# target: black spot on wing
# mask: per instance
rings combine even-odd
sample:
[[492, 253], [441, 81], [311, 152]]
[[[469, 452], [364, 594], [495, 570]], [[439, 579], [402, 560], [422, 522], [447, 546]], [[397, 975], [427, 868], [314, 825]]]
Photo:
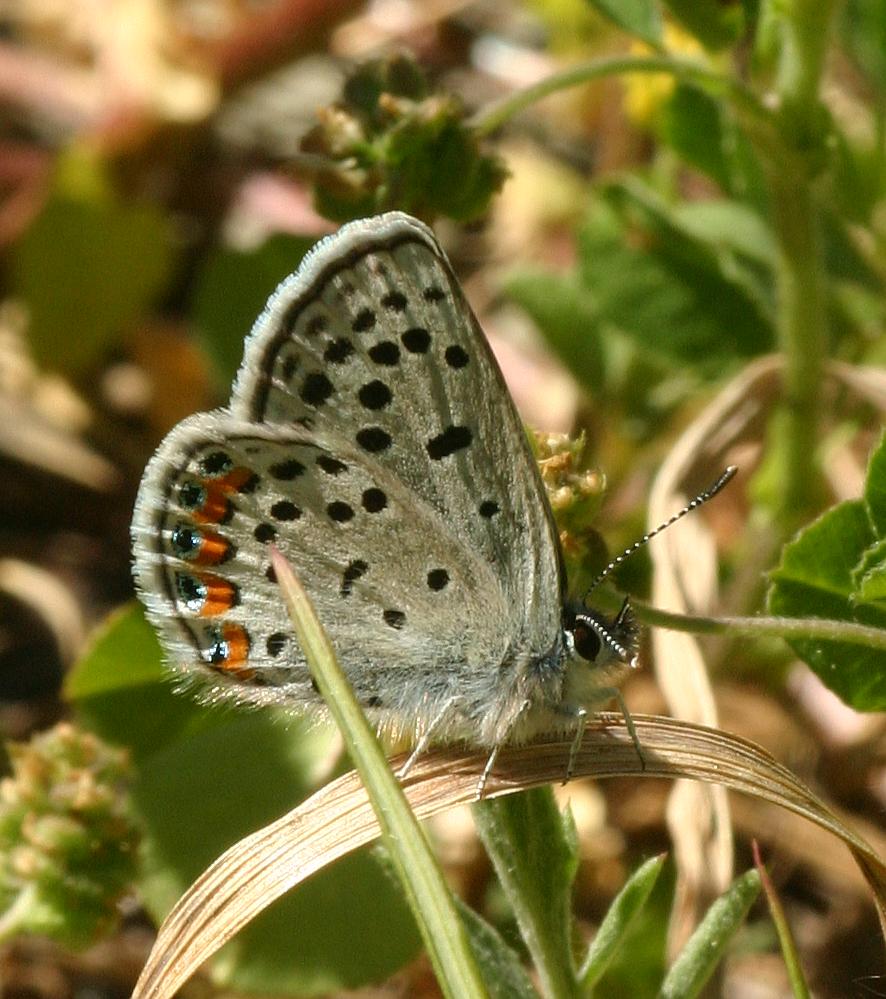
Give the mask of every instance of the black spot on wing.
[[440, 434], [428, 440], [426, 444], [426, 449], [430, 457], [434, 460], [440, 460], [451, 455], [461, 449], [469, 447], [472, 442], [473, 436], [471, 430], [465, 426], [450, 425]]
[[343, 462], [328, 455], [319, 455], [316, 460], [316, 464], [325, 472], [330, 475], [337, 475], [347, 471], [348, 466]]
[[370, 513], [376, 513], [385, 509], [387, 505], [387, 496], [380, 488], [372, 487], [365, 490], [362, 495], [362, 504], [365, 510]]
[[396, 343], [389, 341], [380, 341], [368, 350], [368, 355], [373, 362], [380, 365], [390, 367], [394, 366], [399, 362], [400, 356], [400, 350]]
[[457, 370], [466, 367], [469, 362], [469, 356], [465, 350], [458, 344], [454, 344], [447, 347], [444, 356], [447, 363], [450, 367]]
[[408, 302], [406, 296], [398, 291], [394, 290], [384, 295], [381, 300], [382, 305], [391, 310], [397, 312], [405, 312]]
[[277, 531], [273, 526], [265, 522], [260, 522], [255, 528], [253, 532], [254, 539], [263, 544], [269, 543], [276, 537]]
[[281, 500], [274, 503], [271, 508], [270, 513], [272, 518], [279, 521], [288, 522], [298, 519], [301, 515], [301, 511], [295, 504], [288, 500]]
[[341, 364], [354, 354], [354, 345], [346, 338], [342, 337], [331, 341], [327, 346], [324, 352], [324, 359], [327, 363], [334, 364]]
[[211, 453], [203, 458], [200, 463], [201, 470], [205, 476], [213, 477], [222, 475], [231, 470], [233, 463], [230, 457], [226, 452], [220, 451], [216, 451]]
[[326, 316], [322, 314], [317, 314], [308, 319], [305, 325], [306, 334], [310, 337], [314, 337], [321, 333], [326, 331], [328, 324]]
[[376, 379], [362, 386], [358, 392], [358, 398], [362, 406], [367, 409], [374, 411], [380, 410], [387, 406], [391, 402], [392, 396], [390, 388], [383, 382]]
[[284, 633], [280, 632], [276, 632], [267, 637], [266, 644], [266, 648], [269, 656], [274, 657], [279, 656], [286, 646], [289, 637]]
[[292, 480], [301, 475], [305, 470], [305, 466], [300, 462], [294, 459], [289, 459], [272, 465], [268, 470], [271, 475], [278, 480], [287, 481]]
[[307, 405], [317, 406], [321, 405], [327, 401], [334, 391], [334, 387], [324, 372], [311, 372], [304, 380], [300, 393], [302, 399]]
[[415, 327], [408, 330], [401, 335], [401, 341], [409, 352], [415, 354], [422, 354], [426, 353], [430, 345], [431, 337], [427, 329], [420, 327]]
[[400, 630], [404, 627], [406, 619], [405, 613], [396, 609], [387, 609], [383, 611], [383, 618], [386, 624], [395, 629]]
[[378, 453], [387, 449], [392, 443], [392, 438], [386, 431], [379, 427], [365, 427], [356, 433], [356, 440], [359, 446], [369, 453]]
[[353, 519], [355, 514], [353, 508], [348, 504], [341, 501], [333, 501], [327, 505], [327, 513], [332, 520], [339, 523], [345, 523]]
[[364, 560], [357, 559], [350, 562], [343, 572], [340, 593], [343, 597], [350, 595], [353, 587], [353, 583], [364, 575], [368, 569], [368, 565]]
[[351, 325], [353, 332], [365, 332], [371, 329], [376, 325], [377, 319], [376, 315], [372, 310], [365, 308], [358, 313], [353, 320]]

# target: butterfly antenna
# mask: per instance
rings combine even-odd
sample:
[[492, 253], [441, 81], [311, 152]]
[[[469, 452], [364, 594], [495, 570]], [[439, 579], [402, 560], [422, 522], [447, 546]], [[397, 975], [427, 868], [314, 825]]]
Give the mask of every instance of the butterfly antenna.
[[699, 493], [694, 499], [668, 519], [651, 531], [645, 534], [608, 563], [592, 582], [585, 593], [584, 599], [623, 562], [652, 539], [687, 514], [696, 509], [714, 497], [728, 484], [738, 471], [737, 466], [730, 465], [711, 486]]

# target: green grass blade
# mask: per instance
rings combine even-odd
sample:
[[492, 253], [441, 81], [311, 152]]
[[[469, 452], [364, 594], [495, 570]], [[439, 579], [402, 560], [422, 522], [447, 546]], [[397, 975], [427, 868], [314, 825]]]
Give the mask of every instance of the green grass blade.
[[691, 999], [699, 993], [718, 965], [735, 933], [742, 924], [751, 906], [760, 893], [760, 878], [757, 870], [750, 870], [735, 880], [727, 891], [711, 905], [706, 915], [677, 958], [666, 976], [659, 993], [659, 999]]
[[665, 862], [665, 855], [648, 859], [629, 879], [610, 906], [591, 944], [579, 973], [579, 978], [583, 991], [589, 994], [595, 985], [599, 981], [649, 897]]
[[273, 549], [272, 561], [296, 634], [321, 694], [340, 729], [375, 810], [385, 843], [415, 916], [440, 985], [445, 995], [454, 999], [486, 999], [488, 994], [452, 896], [441, 871], [372, 730], [364, 716], [343, 673], [307, 594], [284, 558]]
[[775, 926], [786, 967], [794, 999], [810, 999], [810, 993], [802, 968], [792, 932], [778, 894], [763, 863], [757, 842], [754, 840], [753, 847], [755, 865], [760, 877], [772, 920]]

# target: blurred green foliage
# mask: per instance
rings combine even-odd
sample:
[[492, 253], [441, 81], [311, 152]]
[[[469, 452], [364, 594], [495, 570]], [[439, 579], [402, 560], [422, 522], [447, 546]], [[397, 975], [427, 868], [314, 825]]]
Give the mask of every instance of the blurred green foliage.
[[138, 833], [127, 807], [125, 788], [130, 777], [125, 751], [103, 744], [94, 734], [78, 730], [68, 723], [61, 723], [26, 743], [9, 745], [13, 774], [0, 782], [0, 939], [7, 940], [22, 932], [50, 936], [69, 948], [85, 948], [116, 927], [120, 919], [117, 904], [136, 876]]
[[173, 229], [167, 215], [151, 202], [129, 203], [116, 193], [99, 159], [75, 150], [58, 162], [50, 193], [41, 210], [14, 249], [12, 260], [12, 284], [29, 309], [29, 340], [37, 360], [49, 367], [80, 375], [89, 366], [156, 302], [170, 276], [176, 253]]
[[310, 170], [315, 176], [315, 202], [319, 212], [332, 220], [343, 221], [397, 208], [429, 221], [441, 214], [466, 222], [483, 214], [508, 175], [503, 159], [485, 151], [465, 120], [464, 108], [454, 95], [431, 93], [423, 72], [409, 56], [399, 55], [363, 64], [347, 81], [341, 102], [320, 112], [320, 123], [302, 139], [301, 150], [312, 157]]
[[[195, 706], [191, 699], [175, 694], [168, 674], [162, 667], [159, 643], [139, 608], [132, 606], [115, 616], [68, 679], [67, 692], [84, 723], [110, 742], [131, 748], [134, 785], [131, 805], [142, 833], [143, 862], [137, 880], [140, 896], [159, 923], [182, 893], [215, 858], [240, 838], [270, 822], [309, 794], [334, 747], [332, 730], [266, 711], [233, 712], [229, 706]], [[412, 917], [382, 857], [366, 849], [321, 872], [260, 915], [217, 956], [215, 979], [237, 989], [315, 996], [386, 977], [417, 953], [420, 941]]]

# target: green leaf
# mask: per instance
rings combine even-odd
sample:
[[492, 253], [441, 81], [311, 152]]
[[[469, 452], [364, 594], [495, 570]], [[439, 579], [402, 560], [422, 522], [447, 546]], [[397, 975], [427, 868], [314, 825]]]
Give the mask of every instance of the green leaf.
[[860, 600], [871, 603], [878, 603], [886, 608], [886, 540], [880, 540], [865, 551], [861, 560], [853, 572], [853, 579]]
[[886, 433], [872, 452], [867, 471], [865, 487], [863, 496], [873, 529], [880, 538], [886, 538]]
[[651, 858], [641, 865], [631, 876], [610, 906], [592, 942], [580, 973], [580, 979], [585, 990], [589, 993], [602, 976], [611, 961], [621, 947], [640, 913], [643, 909], [658, 879], [665, 861], [665, 856]]
[[602, 999], [620, 999], [627, 996], [655, 996], [666, 971], [666, 954], [668, 927], [674, 903], [674, 864], [666, 862], [644, 905], [637, 908], [630, 924], [625, 927], [618, 947], [613, 951], [603, 977], [594, 988], [593, 995]]
[[760, 163], [754, 149], [725, 106], [699, 87], [686, 83], [678, 83], [671, 97], [664, 106], [660, 131], [661, 137], [689, 164], [714, 179], [727, 194], [748, 201], [761, 210], [765, 210], [767, 199], [765, 181]]
[[[785, 616], [829, 618], [886, 628], [886, 609], [880, 603], [867, 600], [859, 593], [854, 576], [856, 569], [863, 561], [869, 573], [871, 568], [864, 558], [877, 541], [865, 503], [860, 500], [843, 502], [825, 513], [784, 547], [780, 563], [770, 576], [769, 611]], [[883, 710], [886, 706], [886, 657], [882, 651], [836, 641], [794, 639], [788, 644], [813, 669], [826, 685], [847, 703], [859, 710]]]
[[105, 350], [156, 301], [169, 275], [172, 262], [172, 231], [168, 218], [152, 205], [122, 202], [108, 192], [99, 177], [92, 183], [67, 184], [61, 170], [54, 188], [38, 216], [14, 248], [11, 261], [13, 289], [29, 307], [29, 340], [39, 364], [76, 373], [95, 363]]
[[[863, 500], [843, 502], [829, 510], [784, 547], [780, 564], [770, 577], [769, 607], [772, 612], [788, 616], [825, 618], [886, 628], [886, 435], [882, 437], [869, 460]], [[886, 653], [857, 644], [834, 641], [794, 639], [790, 643], [795, 652], [807, 662], [829, 688], [857, 710], [883, 710], [886, 706]]]
[[658, 49], [662, 43], [662, 22], [658, 0], [590, 0], [594, 7], [604, 16], [631, 34], [647, 42]]
[[872, 267], [869, 258], [859, 249], [857, 232], [854, 236], [846, 219], [835, 212], [824, 209], [821, 214], [825, 263], [832, 279], [850, 280], [882, 297], [883, 291], [882, 276]]
[[532, 985], [531, 981], [518, 956], [512, 948], [506, 944], [497, 930], [456, 897], [456, 904], [492, 999], [538, 999], [538, 994]]
[[477, 828], [516, 918], [522, 936], [531, 955], [546, 995], [568, 994], [574, 980], [572, 945], [572, 883], [579, 863], [572, 815], [560, 813], [550, 786], [526, 791], [520, 794], [476, 803], [473, 808]]
[[734, 0], [665, 0], [666, 5], [675, 18], [679, 21], [709, 49], [718, 50], [734, 44], [741, 37], [745, 26], [744, 11], [741, 3]]
[[[144, 867], [138, 888], [158, 922], [193, 880], [231, 843], [268, 823], [311, 791], [334, 746], [330, 727], [310, 727], [272, 710], [235, 712], [228, 706], [199, 706], [188, 695], [176, 695], [162, 665], [159, 644], [139, 607], [133, 605], [110, 619], [69, 677], [66, 689], [80, 717], [105, 739], [130, 749], [136, 776], [132, 805], [143, 834]], [[214, 976], [233, 987], [267, 993], [324, 994], [387, 977], [415, 955], [420, 944], [413, 920], [396, 885], [377, 856], [363, 850], [316, 875], [310, 882], [273, 905], [228, 945], [213, 965]]]
[[774, 232], [759, 214], [741, 201], [726, 199], [707, 199], [703, 201], [686, 202], [675, 206], [670, 219], [683, 233], [716, 251], [734, 254], [767, 270], [773, 269], [777, 261], [777, 245]]
[[126, 746], [136, 761], [147, 759], [187, 731], [223, 718], [227, 712], [221, 710], [197, 709], [189, 697], [173, 695], [173, 678], [162, 668], [162, 652], [154, 630], [146, 621], [141, 606], [134, 602], [110, 616], [94, 635], [91, 645], [69, 673], [65, 685], [65, 696], [75, 704], [79, 715], [89, 728], [107, 741]]
[[314, 240], [307, 238], [278, 234], [269, 238], [257, 248], [248, 252], [219, 247], [209, 256], [199, 277], [192, 307], [192, 318], [217, 374], [219, 385], [227, 387], [234, 378], [243, 357], [243, 342], [273, 289], [297, 267]]
[[[139, 890], [158, 922], [193, 881], [231, 844], [262, 827], [313, 790], [316, 774], [332, 747], [330, 730], [317, 731], [269, 712], [228, 713], [226, 721], [173, 744], [140, 767], [140, 779], [134, 791], [134, 805], [147, 831], [144, 847], [145, 873]], [[420, 938], [397, 883], [372, 851], [360, 850], [329, 867], [258, 915], [213, 961], [214, 979], [230, 987], [268, 994], [325, 994], [387, 977], [417, 954]]]
[[636, 188], [622, 185], [607, 189], [607, 200], [596, 202], [580, 234], [580, 277], [598, 305], [600, 319], [611, 322], [635, 340], [644, 351], [667, 357], [674, 363], [721, 369], [727, 359], [751, 356], [770, 348], [774, 334], [763, 304], [755, 300], [737, 270], [731, 273], [722, 255], [681, 229], [678, 220]]
[[756, 843], [754, 847], [755, 864], [761, 878], [761, 885], [765, 894], [771, 918], [777, 934], [793, 996], [797, 999], [810, 999], [810, 993], [805, 978], [791, 927], [776, 889], [760, 857]]
[[527, 312], [538, 326], [551, 346], [566, 365], [593, 394], [598, 395], [603, 391], [605, 381], [605, 364], [598, 321], [591, 294], [571, 275], [550, 274], [539, 271], [524, 271], [510, 276], [504, 284], [504, 291]]
[[857, 63], [868, 76], [874, 88], [881, 93], [886, 85], [886, 0], [848, 0], [841, 13], [839, 24], [846, 54]]
[[750, 908], [760, 892], [760, 877], [756, 870], [751, 870], [736, 879], [727, 891], [712, 904], [701, 923], [689, 940], [667, 974], [659, 993], [660, 999], [690, 999], [698, 995], [718, 965], [734, 935], [743, 923]]

